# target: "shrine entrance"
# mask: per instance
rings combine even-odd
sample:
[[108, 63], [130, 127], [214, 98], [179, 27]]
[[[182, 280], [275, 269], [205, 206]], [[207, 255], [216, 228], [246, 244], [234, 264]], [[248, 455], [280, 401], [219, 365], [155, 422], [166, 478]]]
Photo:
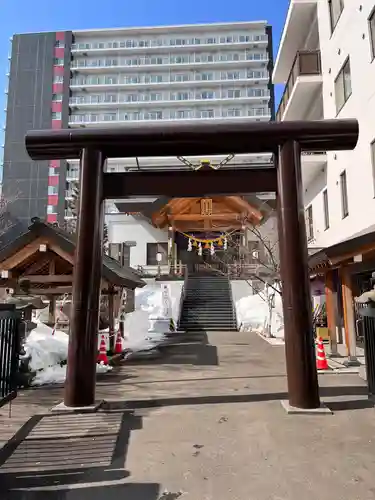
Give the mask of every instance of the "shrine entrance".
[[[66, 406], [74, 408], [95, 405], [95, 383], [98, 318], [101, 275], [103, 215], [103, 200], [133, 197], [163, 195], [176, 198], [224, 196], [253, 192], [277, 192], [281, 276], [282, 280], [286, 363], [290, 406], [302, 409], [315, 409], [320, 407], [319, 391], [316, 366], [307, 258], [307, 245], [301, 177], [301, 151], [354, 150], [358, 140], [358, 124], [356, 120], [328, 120], [312, 122], [209, 123], [181, 124], [174, 123], [130, 124], [116, 128], [107, 128], [30, 131], [26, 136], [26, 148], [32, 160], [71, 159], [80, 158], [80, 199], [72, 299], [71, 325], [64, 401]], [[104, 173], [103, 166], [107, 158], [136, 157], [197, 156], [247, 153], [274, 153], [274, 166], [266, 168], [253, 168], [237, 170], [217, 170]]]

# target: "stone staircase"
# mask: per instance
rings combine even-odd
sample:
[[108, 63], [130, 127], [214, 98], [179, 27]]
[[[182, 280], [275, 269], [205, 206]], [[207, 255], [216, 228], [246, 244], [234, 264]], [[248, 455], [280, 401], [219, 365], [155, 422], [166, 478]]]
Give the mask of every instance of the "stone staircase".
[[179, 330], [190, 331], [238, 331], [234, 304], [233, 303], [230, 283], [228, 277], [210, 272], [202, 272], [189, 275], [186, 281], [180, 314], [179, 326]]

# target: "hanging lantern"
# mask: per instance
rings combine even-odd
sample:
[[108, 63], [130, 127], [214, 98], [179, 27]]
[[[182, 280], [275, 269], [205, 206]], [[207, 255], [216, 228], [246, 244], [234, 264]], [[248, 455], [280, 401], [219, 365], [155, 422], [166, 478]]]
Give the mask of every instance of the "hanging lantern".
[[195, 240], [193, 240], [193, 245], [194, 247], [198, 247], [198, 242]]
[[187, 251], [190, 252], [192, 251], [192, 242], [190, 237], [188, 241], [188, 246]]
[[207, 249], [211, 248], [210, 247], [210, 245], [207, 241], [204, 248]]
[[223, 245], [223, 241], [220, 239], [217, 244], [218, 244], [219, 247], [222, 247]]
[[198, 249], [198, 255], [201, 256], [202, 256], [202, 246], [201, 242], [199, 242]]
[[214, 244], [215, 243], [211, 242], [210, 253], [212, 256], [215, 254], [215, 249]]
[[223, 247], [225, 251], [226, 249], [227, 251], [227, 239], [225, 236], [224, 241]]

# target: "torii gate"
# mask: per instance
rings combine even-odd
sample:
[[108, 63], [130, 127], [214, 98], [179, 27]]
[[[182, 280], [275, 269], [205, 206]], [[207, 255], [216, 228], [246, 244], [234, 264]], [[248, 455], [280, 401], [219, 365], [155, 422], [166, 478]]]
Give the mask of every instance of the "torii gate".
[[[319, 391], [316, 367], [307, 258], [307, 248], [301, 175], [301, 151], [353, 150], [358, 142], [359, 129], [357, 120], [324, 120], [320, 121], [302, 121], [243, 123], [225, 122], [130, 124], [114, 128], [76, 129], [31, 131], [26, 134], [26, 148], [32, 160], [71, 159], [80, 158], [80, 199], [75, 268], [73, 281], [72, 308], [67, 373], [64, 402], [70, 408], [86, 407], [95, 405], [95, 385], [98, 318], [102, 252], [103, 200], [110, 198], [118, 199], [136, 196], [168, 195], [174, 197], [195, 197], [207, 195], [226, 195], [265, 191], [277, 192], [281, 275], [283, 286], [283, 299], [286, 363], [290, 406], [301, 409], [316, 409], [320, 407]], [[238, 170], [153, 172], [103, 173], [105, 159], [113, 157], [195, 156], [245, 153], [274, 153], [274, 167]]]

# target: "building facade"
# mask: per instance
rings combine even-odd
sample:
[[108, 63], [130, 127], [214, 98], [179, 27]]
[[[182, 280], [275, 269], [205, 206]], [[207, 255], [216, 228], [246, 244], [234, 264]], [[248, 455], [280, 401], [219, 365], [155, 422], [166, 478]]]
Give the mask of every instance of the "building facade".
[[[157, 120], [179, 121], [210, 120], [243, 120], [260, 121], [273, 119], [274, 95], [270, 76], [272, 71], [272, 31], [266, 22], [220, 24], [46, 33], [15, 35], [12, 40], [12, 48], [9, 78], [3, 171], [4, 197], [17, 195], [11, 209], [16, 216], [27, 221], [36, 216], [51, 222], [60, 222], [72, 216], [68, 202], [71, 195], [71, 184], [77, 181], [79, 172], [78, 160], [69, 161], [33, 162], [28, 158], [24, 145], [24, 134], [31, 129], [109, 126], [134, 121], [147, 122]], [[108, 162], [107, 170], [118, 171], [140, 167], [137, 159], [115, 159]], [[158, 161], [143, 162], [143, 168], [154, 168]], [[184, 163], [174, 158], [172, 162], [176, 168], [185, 168]]]
[[366, 0], [359, 2], [344, 0], [291, 0], [273, 73], [274, 84], [285, 84], [285, 90], [277, 114], [277, 120], [352, 118], [358, 119], [360, 132], [358, 145], [354, 151], [313, 154], [304, 158], [302, 168], [304, 187], [308, 239], [311, 245], [318, 247], [328, 247], [374, 225], [373, 213], [375, 208], [375, 123], [373, 116], [375, 109], [375, 4], [374, 0]]
[[285, 84], [285, 90], [277, 114], [277, 120], [356, 118], [359, 123], [359, 141], [354, 151], [322, 153], [302, 157], [302, 173], [307, 233], [310, 249], [321, 249], [309, 258], [311, 278], [321, 282], [324, 290], [327, 324], [331, 341], [345, 344], [350, 361], [356, 362], [356, 355], [368, 331], [373, 336], [374, 324], [362, 318], [354, 299], [371, 287], [371, 276], [375, 269], [375, 229], [374, 220], [375, 198], [375, 71], [375, 0], [291, 0], [273, 73], [273, 83]]

